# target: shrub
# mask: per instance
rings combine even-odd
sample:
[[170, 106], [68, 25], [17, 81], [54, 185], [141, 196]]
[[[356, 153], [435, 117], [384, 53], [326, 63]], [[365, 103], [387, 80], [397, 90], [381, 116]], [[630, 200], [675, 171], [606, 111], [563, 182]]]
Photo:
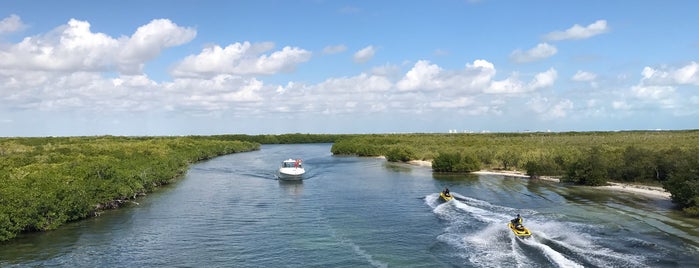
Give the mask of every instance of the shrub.
[[409, 147], [405, 146], [397, 146], [392, 148], [391, 148], [386, 155], [387, 160], [393, 162], [399, 162], [397, 161], [405, 162], [416, 159], [416, 155], [413, 149]]
[[432, 161], [432, 167], [433, 171], [440, 172], [470, 172], [480, 170], [480, 163], [478, 159], [474, 156], [469, 154], [462, 156], [462, 154], [457, 152], [442, 152]]
[[571, 164], [563, 178], [564, 181], [574, 182], [578, 184], [594, 186], [598, 186], [606, 184], [607, 172], [606, 166], [602, 154], [600, 147], [593, 147], [588, 153], [581, 158]]

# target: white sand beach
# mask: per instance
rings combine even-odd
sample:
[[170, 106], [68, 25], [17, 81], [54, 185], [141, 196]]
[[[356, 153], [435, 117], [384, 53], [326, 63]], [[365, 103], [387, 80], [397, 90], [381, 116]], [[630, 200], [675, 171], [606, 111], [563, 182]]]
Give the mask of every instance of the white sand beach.
[[[661, 199], [670, 199], [671, 194], [661, 187], [638, 185], [619, 183], [609, 182], [607, 186], [598, 186], [597, 188], [608, 190], [626, 192]], [[525, 178], [529, 178], [529, 176], [522, 172], [516, 171], [502, 171], [482, 170], [471, 173], [476, 174], [481, 174], [500, 175]], [[431, 161], [419, 160], [413, 160], [408, 162], [409, 164], [424, 167], [431, 167]], [[537, 179], [555, 182], [560, 182], [558, 178], [542, 176]]]
[[649, 197], [653, 197], [661, 199], [671, 199], [671, 194], [661, 187], [649, 186], [628, 184], [620, 183], [608, 182], [609, 186], [601, 186], [597, 188], [599, 188], [617, 191], [627, 192], [642, 195]]

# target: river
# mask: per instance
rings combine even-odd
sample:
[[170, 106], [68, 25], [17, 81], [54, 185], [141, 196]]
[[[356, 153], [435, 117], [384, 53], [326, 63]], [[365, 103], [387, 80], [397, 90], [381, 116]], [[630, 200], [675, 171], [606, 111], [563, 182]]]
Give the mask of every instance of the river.
[[[436, 175], [428, 168], [387, 162], [383, 159], [335, 156], [330, 153], [330, 144], [263, 145], [259, 151], [233, 154], [194, 164], [182, 179], [138, 200], [136, 204], [121, 209], [103, 212], [101, 216], [68, 224], [55, 231], [25, 234], [0, 246], [0, 267], [307, 267], [683, 267], [699, 265], [699, 222], [672, 211], [670, 202], [626, 193], [497, 175]], [[302, 182], [284, 182], [276, 179], [276, 170], [282, 159], [303, 158], [307, 173]], [[519, 212], [534, 236], [527, 239], [515, 238], [505, 224]], [[447, 185], [457, 199], [446, 203], [440, 202], [438, 193]]]

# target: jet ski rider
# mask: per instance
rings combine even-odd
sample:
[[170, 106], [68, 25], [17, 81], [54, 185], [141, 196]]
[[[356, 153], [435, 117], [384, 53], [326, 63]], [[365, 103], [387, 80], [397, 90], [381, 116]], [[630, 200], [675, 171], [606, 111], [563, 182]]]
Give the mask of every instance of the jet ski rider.
[[522, 224], [523, 220], [520, 215], [521, 214], [517, 214], [517, 217], [511, 220], [512, 224], [514, 225], [516, 229], [521, 229], [523, 228]]
[[446, 186], [445, 189], [443, 192], [445, 196], [450, 196], [450, 193], [448, 188]]

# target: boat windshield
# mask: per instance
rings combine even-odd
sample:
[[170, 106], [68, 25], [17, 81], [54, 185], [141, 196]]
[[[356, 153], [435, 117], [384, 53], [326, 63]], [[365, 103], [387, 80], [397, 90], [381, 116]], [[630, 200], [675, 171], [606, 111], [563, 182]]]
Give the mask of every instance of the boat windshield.
[[287, 168], [302, 167], [301, 163], [295, 164], [298, 162], [283, 162], [283, 163], [282, 167]]

